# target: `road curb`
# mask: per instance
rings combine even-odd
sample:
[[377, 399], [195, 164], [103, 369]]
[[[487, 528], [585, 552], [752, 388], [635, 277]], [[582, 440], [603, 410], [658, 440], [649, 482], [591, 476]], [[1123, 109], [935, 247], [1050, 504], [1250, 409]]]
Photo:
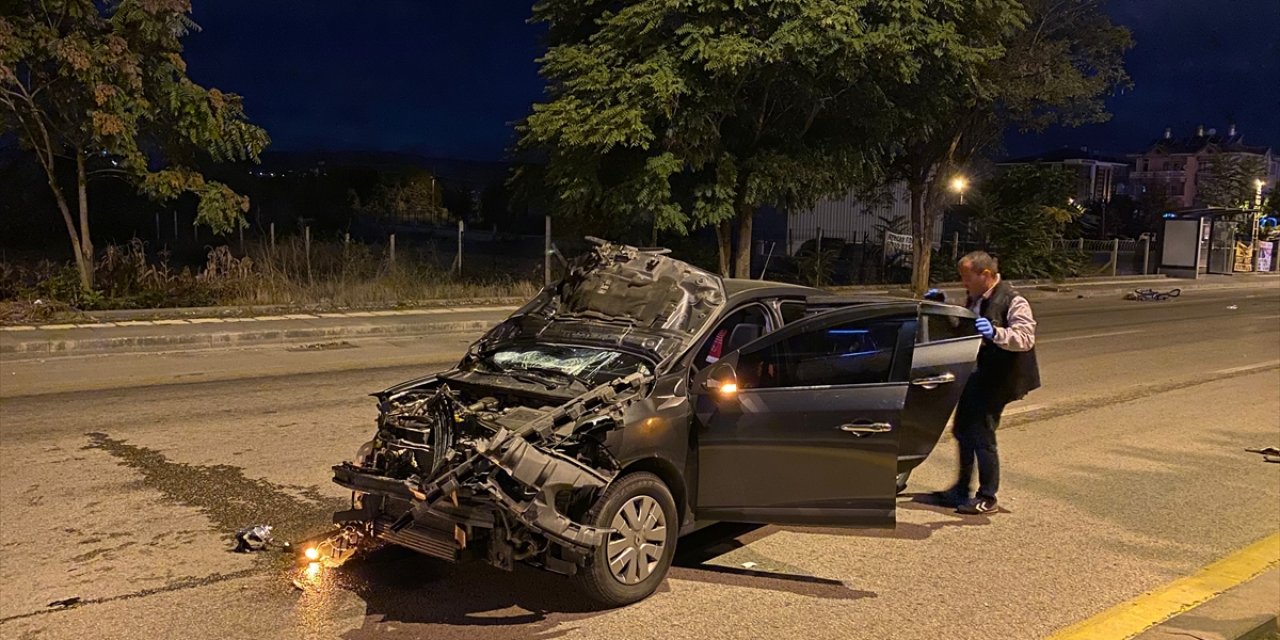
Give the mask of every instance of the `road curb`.
[[1225, 592], [1212, 600], [1173, 617], [1135, 636], [1133, 640], [1183, 640], [1190, 637], [1206, 640], [1260, 640], [1280, 631], [1277, 619], [1280, 613], [1280, 567], [1274, 567], [1242, 585]]
[[0, 354], [21, 358], [28, 357], [147, 351], [159, 349], [176, 350], [191, 350], [213, 348], [229, 348], [267, 344], [285, 344], [328, 339], [354, 339], [384, 337], [410, 337], [427, 335], [484, 331], [495, 324], [491, 319], [450, 322], [345, 325], [328, 327], [270, 328], [246, 331], [220, 331], [186, 334], [162, 334], [89, 338], [65, 338], [51, 337], [32, 340], [0, 341]]
[[1235, 640], [1268, 631], [1267, 624], [1275, 625], [1277, 596], [1280, 592], [1280, 532], [1259, 540], [1189, 575], [1132, 599], [1054, 633], [1048, 640], [1091, 640], [1095, 638], [1166, 640], [1191, 636], [1203, 639]]

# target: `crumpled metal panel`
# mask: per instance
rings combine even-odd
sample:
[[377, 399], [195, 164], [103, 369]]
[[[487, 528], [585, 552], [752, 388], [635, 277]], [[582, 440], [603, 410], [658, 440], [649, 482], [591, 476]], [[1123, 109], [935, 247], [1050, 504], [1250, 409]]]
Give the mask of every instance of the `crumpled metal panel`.
[[662, 360], [683, 350], [726, 304], [726, 295], [721, 277], [666, 255], [664, 251], [639, 249], [632, 246], [597, 241], [595, 249], [576, 259], [565, 278], [549, 286], [506, 321], [496, 327], [477, 343], [477, 348], [486, 349], [504, 342], [525, 338], [586, 342], [627, 348], [647, 352]]
[[555, 508], [556, 497], [560, 492], [587, 489], [600, 490], [610, 481], [607, 477], [577, 461], [552, 451], [540, 449], [514, 433], [503, 430], [478, 448], [478, 452], [504, 471], [514, 480], [536, 492], [532, 499], [520, 500], [508, 495], [492, 478], [486, 481], [485, 488], [505, 509], [524, 524], [559, 542], [578, 548], [593, 548], [602, 543], [609, 530], [576, 523]]

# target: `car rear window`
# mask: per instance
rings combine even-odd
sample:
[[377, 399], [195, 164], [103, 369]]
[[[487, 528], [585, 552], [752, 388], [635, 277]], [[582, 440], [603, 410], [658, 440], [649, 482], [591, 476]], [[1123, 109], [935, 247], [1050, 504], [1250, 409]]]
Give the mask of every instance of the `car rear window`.
[[925, 322], [920, 323], [917, 334], [917, 344], [936, 342], [960, 338], [970, 337], [976, 335], [975, 319], [969, 318], [936, 314], [925, 314]]

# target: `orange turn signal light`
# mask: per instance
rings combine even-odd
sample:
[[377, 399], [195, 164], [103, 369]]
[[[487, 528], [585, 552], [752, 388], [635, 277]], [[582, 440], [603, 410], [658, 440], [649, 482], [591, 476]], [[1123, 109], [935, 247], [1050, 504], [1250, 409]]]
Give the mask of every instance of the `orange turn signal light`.
[[733, 382], [727, 382], [719, 387], [719, 392], [724, 395], [733, 395], [737, 393], [738, 389], [738, 385]]

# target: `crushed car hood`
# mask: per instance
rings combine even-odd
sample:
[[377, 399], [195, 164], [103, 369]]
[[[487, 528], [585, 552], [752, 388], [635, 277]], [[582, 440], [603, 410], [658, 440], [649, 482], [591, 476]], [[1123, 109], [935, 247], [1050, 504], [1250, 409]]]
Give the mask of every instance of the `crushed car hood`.
[[649, 250], [591, 239], [595, 248], [571, 263], [566, 277], [547, 287], [536, 297], [474, 344], [471, 353], [480, 353], [511, 343], [525, 341], [590, 345], [641, 353], [661, 362], [682, 352], [727, 302], [721, 277], [668, 256], [665, 250]]

